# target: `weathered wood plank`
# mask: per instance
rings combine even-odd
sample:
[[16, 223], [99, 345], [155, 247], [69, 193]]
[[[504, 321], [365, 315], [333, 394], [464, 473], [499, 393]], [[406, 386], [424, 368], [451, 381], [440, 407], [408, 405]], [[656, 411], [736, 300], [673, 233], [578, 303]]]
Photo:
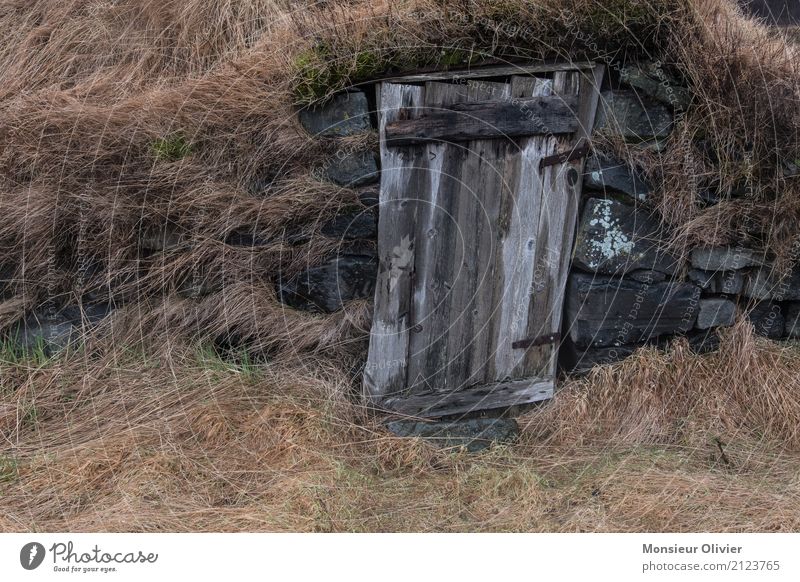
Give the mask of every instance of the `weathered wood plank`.
[[[447, 345], [454, 264], [449, 255], [457, 235], [458, 227], [454, 220], [457, 202], [457, 195], [465, 153], [463, 148], [453, 144], [435, 142], [419, 146], [427, 152], [429, 178], [428, 185], [418, 193], [421, 207], [416, 229], [418, 267], [413, 290], [414, 322], [409, 344], [409, 385], [412, 392], [452, 389], [453, 378], [447, 375]], [[452, 105], [468, 99], [464, 85], [429, 83], [425, 87], [425, 106], [435, 108]]]
[[[549, 212], [542, 217], [548, 221], [548, 261], [550, 265], [547, 283], [549, 290], [546, 302], [542, 308], [542, 334], [561, 332], [565, 296], [581, 196], [582, 180], [586, 158], [580, 157], [562, 164], [559, 171], [555, 167], [544, 170], [544, 187], [551, 192], [551, 202], [548, 206]], [[581, 142], [589, 143], [598, 104], [597, 96], [602, 85], [605, 67], [598, 66], [591, 70], [575, 73], [558, 72], [554, 74], [555, 91], [560, 94], [580, 96], [576, 115], [581, 127], [570, 140], [563, 137], [555, 139], [557, 148], [565, 152]], [[543, 369], [555, 375], [559, 344], [552, 344], [538, 349], [528, 350], [526, 372], [530, 374], [538, 374]]]
[[[539, 136], [521, 140], [517, 175], [513, 179], [509, 199], [513, 204], [506, 213], [504, 235], [498, 246], [498, 263], [503, 276], [496, 276], [497, 285], [493, 301], [497, 308], [497, 324], [494, 335], [495, 348], [492, 377], [496, 381], [526, 377], [526, 370], [519, 365], [524, 361], [526, 351], [513, 348], [514, 342], [528, 337], [532, 283], [535, 275], [538, 237], [537, 226], [539, 222], [545, 193], [539, 170], [539, 162], [546, 153], [547, 137]], [[552, 94], [552, 80], [529, 78], [512, 78], [512, 93], [526, 92], [526, 96], [548, 96]]]
[[[529, 336], [536, 336], [560, 331], [560, 314], [553, 313], [553, 309], [556, 304], [561, 311], [563, 302], [563, 290], [558, 283], [562, 248], [565, 231], [575, 229], [572, 224], [567, 225], [569, 210], [573, 205], [571, 193], [567, 188], [564, 174], [568, 164], [559, 164], [546, 167], [542, 170], [542, 181], [547, 194], [538, 225], [538, 235], [542, 243], [537, 251], [542, 266], [539, 271], [541, 279], [536, 283], [540, 290], [534, 297], [530, 304], [530, 320], [533, 324], [528, 331]], [[555, 360], [552, 356], [557, 351], [557, 346], [552, 344], [532, 347], [526, 351], [526, 372], [549, 374], [555, 372]], [[573, 73], [555, 72], [553, 79], [553, 90], [556, 95], [571, 94], [577, 75]], [[555, 135], [548, 139], [548, 155], [569, 150], [575, 143], [573, 139], [561, 139]], [[577, 200], [574, 200], [575, 216], [577, 216]]]
[[[563, 301], [580, 195], [580, 180], [583, 157], [568, 162], [547, 167], [541, 171], [544, 189], [547, 193], [538, 225], [537, 266], [533, 285], [534, 291], [529, 309], [527, 336], [534, 337], [560, 332]], [[524, 362], [520, 367], [519, 373], [549, 376], [555, 373], [558, 346], [553, 343], [530, 347], [526, 350]], [[580, 88], [580, 74], [556, 72], [553, 79], [555, 95], [578, 95]], [[548, 138], [547, 152], [563, 152], [575, 147], [581, 136], [577, 135], [570, 138], [553, 136]], [[586, 128], [586, 117], [593, 113], [586, 109], [583, 119], [579, 117], [582, 126]]]
[[[597, 96], [601, 90], [604, 80], [606, 69], [605, 65], [595, 65], [593, 68], [581, 71], [580, 76], [579, 102], [577, 113], [579, 124], [579, 128], [575, 136], [576, 140], [584, 139], [586, 143], [591, 143], [591, 136], [595, 123], [598, 107], [598, 101]], [[582, 173], [586, 160], [582, 160], [578, 165]]]
[[543, 97], [518, 100], [514, 102], [498, 101], [469, 102], [438, 109], [428, 107], [413, 119], [394, 121], [386, 126], [386, 143], [391, 147], [430, 142], [453, 142], [510, 137], [521, 137], [534, 135], [574, 133], [579, 127], [574, 113], [577, 107], [577, 97]]
[[[427, 264], [424, 274], [420, 268], [414, 285], [415, 325], [411, 334], [409, 354], [409, 381], [412, 391], [448, 391], [461, 389], [484, 379], [470, 379], [466, 373], [469, 368], [451, 365], [453, 356], [465, 357], [471, 343], [470, 335], [452, 328], [459, 327], [465, 307], [475, 292], [475, 280], [458, 276], [462, 259], [453, 260], [454, 248], [460, 245], [462, 258], [466, 247], [473, 253], [477, 246], [472, 238], [476, 205], [473, 193], [464, 194], [464, 184], [474, 187], [475, 182], [463, 172], [477, 164], [481, 171], [481, 179], [486, 180], [486, 170], [497, 172], [496, 166], [505, 160], [505, 152], [488, 156], [482, 153], [476, 160], [474, 149], [480, 142], [467, 142], [460, 144], [443, 143], [427, 145], [432, 171], [442, 176], [431, 176], [430, 192], [419, 195], [429, 197], [428, 211], [422, 211], [417, 225], [418, 265]], [[445, 106], [490, 98], [507, 99], [511, 92], [506, 84], [482, 82], [463, 84], [430, 83], [426, 85], [426, 106]], [[491, 196], [498, 196], [498, 188], [486, 185], [481, 191]], [[494, 151], [498, 144], [488, 141], [489, 151]], [[465, 212], [471, 216], [466, 220], [459, 220], [459, 208], [463, 219]], [[455, 344], [461, 347], [455, 355]], [[441, 164], [434, 170], [433, 164]]]
[[417, 394], [404, 398], [388, 398], [382, 405], [386, 410], [406, 415], [424, 418], [430, 418], [512, 406], [537, 402], [552, 398], [554, 383], [553, 379], [526, 379], [510, 382], [485, 384], [460, 391], [445, 393], [431, 393]]
[[384, 83], [423, 83], [431, 81], [441, 81], [481, 79], [509, 77], [513, 75], [529, 75], [537, 73], [551, 72], [565, 70], [571, 71], [591, 69], [596, 66], [594, 62], [551, 62], [546, 63], [511, 65], [494, 65], [486, 67], [478, 67], [467, 70], [437, 71], [396, 77], [388, 77], [380, 80]]
[[[489, 379], [486, 372], [490, 359], [493, 285], [497, 274], [494, 253], [497, 243], [499, 214], [508, 189], [504, 183], [505, 167], [515, 164], [512, 158], [516, 155], [516, 146], [507, 140], [478, 140], [468, 143], [469, 153], [462, 171], [462, 182], [459, 197], [462, 204], [470, 208], [459, 222], [467, 253], [464, 260], [468, 264], [459, 295], [454, 295], [456, 317], [451, 317], [448, 373], [457, 378], [462, 388], [485, 382]], [[467, 92], [470, 100], [496, 99], [510, 101], [510, 86], [506, 83], [498, 83], [482, 80], [467, 83]], [[455, 341], [461, 343], [461, 351], [456, 348]]]
[[[432, 417], [514, 405], [550, 398], [554, 386], [556, 346], [548, 342], [520, 341], [560, 332], [561, 311], [580, 194], [581, 157], [568, 157], [548, 167], [539, 167], [543, 157], [569, 150], [589, 134], [597, 102], [597, 90], [604, 69], [591, 67], [575, 72], [555, 72], [553, 79], [513, 76], [508, 84], [485, 81], [402, 87], [400, 98], [385, 84], [380, 95], [381, 108], [395, 111], [381, 118], [383, 168], [394, 168], [396, 175], [381, 184], [382, 216], [379, 237], [382, 271], [376, 292], [375, 330], [392, 330], [392, 340], [371, 340], [364, 388], [376, 404], [402, 413]], [[473, 139], [426, 141], [394, 148], [385, 142], [399, 118], [414, 120], [425, 111], [465, 116], [484, 109], [487, 102], [496, 103], [495, 110], [514, 107], [524, 112], [529, 103], [546, 99], [568, 108], [575, 130], [570, 136], [547, 127], [538, 135], [495, 135]], [[386, 203], [402, 205], [388, 217]], [[386, 310], [379, 305], [381, 292], [390, 304]], [[387, 252], [389, 245], [409, 252]], [[405, 256], [403, 266], [395, 261], [395, 256]], [[395, 359], [398, 369], [385, 365]]]
[[[387, 148], [381, 138], [381, 161], [382, 167], [380, 193], [381, 216], [378, 240], [380, 265], [375, 297], [375, 304], [368, 355], [364, 375], [364, 391], [369, 401], [378, 402], [387, 395], [397, 395], [406, 390], [409, 334], [411, 318], [411, 300], [415, 253], [414, 227], [418, 210], [417, 202], [413, 197], [422, 181], [428, 179], [423, 151], [419, 148]], [[380, 134], [384, 137], [386, 124], [395, 119], [404, 110], [413, 112], [423, 103], [424, 93], [423, 87], [386, 84], [381, 87]]]

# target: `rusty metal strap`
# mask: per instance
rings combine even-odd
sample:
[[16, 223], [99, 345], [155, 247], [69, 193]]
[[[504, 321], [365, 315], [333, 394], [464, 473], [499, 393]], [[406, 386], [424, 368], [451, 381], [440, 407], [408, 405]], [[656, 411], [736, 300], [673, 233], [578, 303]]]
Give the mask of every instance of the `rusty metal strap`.
[[530, 338], [516, 341], [512, 343], [512, 349], [527, 349], [531, 347], [553, 344], [559, 342], [561, 339], [561, 333], [554, 333], [552, 334], [545, 335], [534, 338]]
[[540, 171], [547, 167], [580, 159], [586, 156], [590, 151], [590, 147], [587, 142], [582, 140], [571, 150], [567, 152], [562, 152], [541, 158], [539, 167]]

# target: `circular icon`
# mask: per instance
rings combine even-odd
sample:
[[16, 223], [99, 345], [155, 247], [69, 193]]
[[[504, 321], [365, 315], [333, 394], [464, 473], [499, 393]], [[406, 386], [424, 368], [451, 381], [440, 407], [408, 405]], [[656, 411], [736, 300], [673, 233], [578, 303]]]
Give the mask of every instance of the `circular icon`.
[[20, 562], [23, 568], [27, 570], [33, 570], [40, 566], [45, 557], [45, 549], [43, 545], [37, 542], [30, 542], [23, 546], [20, 552]]

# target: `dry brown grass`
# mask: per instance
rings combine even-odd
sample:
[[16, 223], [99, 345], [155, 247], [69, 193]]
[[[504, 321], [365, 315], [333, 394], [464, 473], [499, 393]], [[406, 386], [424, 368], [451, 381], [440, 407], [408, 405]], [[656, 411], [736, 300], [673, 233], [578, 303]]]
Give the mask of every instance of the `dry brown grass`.
[[[697, 357], [679, 347], [667, 354], [654, 351], [564, 385], [556, 403], [526, 417], [522, 442], [475, 457], [433, 450], [419, 442], [394, 440], [348, 400], [368, 329], [369, 307], [360, 303], [329, 317], [283, 310], [272, 286], [277, 273], [292, 274], [335, 250], [335, 244], [315, 236], [322, 221], [355, 200], [353, 192], [318, 182], [311, 171], [320, 156], [346, 144], [307, 138], [293, 115], [298, 101], [394, 70], [474, 59], [591, 58], [614, 63], [639, 56], [658, 58], [690, 83], [697, 97], [663, 154], [622, 151], [643, 163], [660, 185], [659, 208], [676, 228], [679, 243], [724, 242], [743, 235], [780, 252], [796, 234], [798, 183], [778, 175], [778, 159], [798, 154], [797, 49], [743, 19], [729, 0], [615, 0], [296, 2], [277, 0], [121, 0], [0, 0], [0, 265], [14, 270], [13, 297], [0, 303], [0, 325], [6, 326], [53, 295], [66, 302], [91, 291], [126, 303], [86, 352], [55, 363], [4, 363], [0, 369], [0, 530], [19, 530], [538, 531], [743, 530], [798, 529], [798, 351], [760, 343], [741, 327], [732, 332], [719, 355]], [[271, 359], [261, 368], [198, 361], [191, 347], [222, 338], [240, 339]], [[181, 244], [161, 255], [145, 257], [138, 246], [141, 233], [169, 223], [183, 236]], [[752, 196], [701, 210], [694, 196], [713, 181], [724, 191], [743, 180], [752, 187]], [[200, 300], [180, 299], [173, 290], [198, 271], [224, 283], [223, 290]], [[230, 248], [220, 242], [228, 231], [246, 225], [272, 242], [256, 251]], [[312, 241], [299, 249], [283, 242], [286, 229], [305, 233]], [[710, 147], [699, 151], [692, 139], [703, 137]], [[183, 152], [179, 160], [161, 154], [163, 149]]]
[[80, 356], [40, 367], [3, 363], [0, 426], [3, 458], [11, 468], [0, 483], [0, 528], [4, 531], [745, 531], [796, 531], [800, 525], [800, 444], [796, 428], [800, 425], [800, 350], [754, 340], [749, 329], [741, 325], [725, 336], [720, 354], [696, 357], [679, 347], [668, 353], [654, 351], [563, 385], [555, 403], [523, 416], [521, 441], [476, 455], [434, 449], [420, 441], [395, 439], [347, 399], [353, 382], [337, 364], [323, 359], [256, 366], [231, 364], [213, 357], [176, 351], [146, 358], [139, 354], [110, 354], [101, 361]]
[[[287, 277], [335, 250], [335, 243], [317, 236], [322, 221], [355, 200], [353, 192], [321, 183], [312, 172], [321, 155], [349, 145], [339, 140], [311, 140], [299, 127], [293, 112], [298, 99], [323, 94], [392, 71], [417, 67], [464, 66], [465, 61], [590, 57], [615, 66], [636, 57], [654, 58], [691, 85], [696, 100], [677, 128], [665, 153], [621, 151], [644, 164], [659, 186], [659, 208], [675, 229], [679, 245], [746, 239], [780, 254], [792, 245], [800, 210], [797, 180], [778, 175], [779, 159], [790, 159], [800, 152], [797, 48], [743, 18], [730, 0], [569, 0], [437, 2], [430, 1], [297, 3], [278, 0], [227, 0], [176, 2], [129, 0], [120, 2], [3, 0], [0, 11], [0, 169], [0, 265], [13, 271], [15, 299], [2, 305], [4, 326], [55, 295], [61, 302], [91, 292], [142, 305], [132, 309], [172, 313], [170, 324], [176, 336], [195, 336], [197, 317], [182, 319], [172, 307], [174, 289], [195, 272], [235, 287], [237, 299], [263, 310], [276, 301], [270, 286], [280, 272]], [[230, 317], [230, 310], [216, 308], [218, 318], [206, 317], [207, 329], [275, 344], [273, 330], [253, 319]], [[184, 243], [161, 256], [145, 257], [138, 246], [142, 233], [167, 225], [179, 232]], [[697, 192], [715, 182], [723, 193], [744, 182], [752, 187], [752, 195], [706, 210], [697, 205]], [[247, 226], [272, 243], [252, 252], [222, 245], [227, 232]], [[286, 243], [284, 233], [305, 233], [312, 242], [298, 248]], [[147, 335], [149, 330], [133, 323], [132, 334]], [[699, 149], [695, 138], [704, 138], [707, 147]], [[180, 160], [162, 153], [175, 150]]]

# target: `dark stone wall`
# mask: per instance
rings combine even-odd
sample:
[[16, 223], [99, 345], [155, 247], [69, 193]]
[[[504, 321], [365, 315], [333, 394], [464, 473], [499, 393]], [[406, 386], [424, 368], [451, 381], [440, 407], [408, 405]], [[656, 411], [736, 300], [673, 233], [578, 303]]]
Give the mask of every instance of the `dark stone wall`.
[[768, 23], [784, 26], [800, 26], [800, 0], [741, 0], [744, 7], [747, 12], [759, 17], [767, 19]]
[[[701, 353], [719, 345], [716, 329], [732, 325], [738, 316], [750, 318], [757, 333], [775, 339], [800, 337], [800, 271], [777, 273], [763, 250], [744, 243], [724, 247], [691, 249], [679, 256], [669, 246], [671, 234], [653, 207], [653, 188], [640, 168], [632, 164], [638, 155], [625, 155], [622, 159], [596, 151], [587, 158], [581, 207], [564, 309], [561, 352], [563, 368], [577, 372], [629, 356], [643, 345], [665, 346], [675, 338], [687, 338], [691, 348]], [[691, 92], [657, 62], [640, 62], [612, 71], [603, 90], [594, 133], [625, 141], [628, 153], [664, 153], [677, 116], [690, 106]], [[378, 264], [375, 253], [352, 249], [311, 268], [291, 281], [278, 281], [279, 296], [289, 308], [328, 312], [339, 310], [349, 301], [372, 297]], [[359, 151], [357, 155], [341, 155], [325, 162], [321, 178], [359, 191], [362, 207], [348, 210], [323, 227], [322, 235], [374, 248], [377, 236], [377, 187], [380, 171], [374, 152]], [[356, 135], [375, 130], [364, 92], [343, 93], [320, 109], [304, 111], [299, 118], [310, 134], [324, 135], [335, 130], [336, 137]], [[710, 191], [697, 193], [702, 206], [717, 204], [724, 198]], [[777, 10], [776, 15], [798, 15], [800, 0], [793, 0], [790, 11]], [[732, 191], [730, 197], [743, 195]]]

